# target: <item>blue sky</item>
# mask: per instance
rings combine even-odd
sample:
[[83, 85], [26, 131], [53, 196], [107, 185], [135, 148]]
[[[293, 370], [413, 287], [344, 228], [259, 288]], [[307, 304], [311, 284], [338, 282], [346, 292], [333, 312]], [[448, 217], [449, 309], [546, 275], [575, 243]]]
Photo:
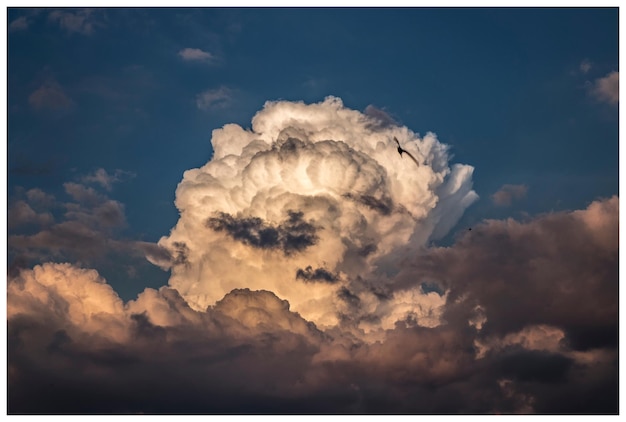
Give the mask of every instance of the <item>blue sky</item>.
[[[529, 239], [572, 210], [584, 210], [594, 201], [616, 207], [619, 190], [619, 23], [618, 8], [147, 8], [42, 9], [10, 7], [7, 12], [7, 176], [9, 273], [49, 261], [96, 269], [124, 302], [135, 298], [147, 287], [176, 286], [172, 274], [147, 261], [158, 262], [156, 242], [184, 219], [174, 204], [177, 190], [194, 179], [185, 171], [203, 166], [213, 157], [212, 132], [233, 122], [246, 130], [267, 101], [321, 103], [330, 95], [341, 99], [345, 108], [383, 117], [424, 137], [430, 131], [451, 148], [450, 164], [464, 164], [475, 168], [469, 181], [479, 198], [468, 207], [445, 237], [429, 242], [428, 259], [463, 253], [469, 227], [497, 237], [498, 225], [509, 217], [528, 224]], [[175, 241], [178, 233], [158, 248], [169, 248], [167, 269], [187, 260], [186, 243]], [[504, 328], [492, 323], [484, 331], [500, 336], [501, 345], [523, 331], [545, 326], [520, 324]], [[557, 325], [569, 317], [545, 317], [550, 330], [572, 339], [579, 326]], [[224, 213], [216, 226], [235, 237], [234, 224], [253, 224], [255, 220], [233, 220]], [[285, 234], [291, 226], [284, 220], [273, 226], [268, 222], [254, 223], [262, 229]], [[481, 303], [492, 322], [499, 309], [486, 294]], [[464, 291], [464, 284], [435, 285], [433, 293]], [[336, 281], [337, 277], [320, 265], [318, 273], [306, 271]], [[407, 287], [402, 270], [392, 284]], [[490, 406], [457, 408], [480, 413]], [[614, 305], [602, 293], [596, 303]], [[536, 410], [552, 409], [539, 399]], [[554, 258], [568, 261], [578, 251]], [[427, 285], [437, 278], [431, 274], [422, 279]], [[579, 394], [605, 394], [607, 388]], [[257, 241], [247, 232], [247, 242]]]

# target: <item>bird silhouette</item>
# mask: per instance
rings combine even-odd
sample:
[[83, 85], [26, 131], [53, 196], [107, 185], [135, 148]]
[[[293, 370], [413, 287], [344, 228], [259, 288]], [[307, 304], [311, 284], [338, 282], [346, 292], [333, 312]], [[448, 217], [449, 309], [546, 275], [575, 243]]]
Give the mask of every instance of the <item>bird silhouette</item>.
[[398, 152], [401, 156], [402, 158], [402, 154], [405, 153], [413, 160], [418, 167], [419, 167], [419, 164], [415, 157], [409, 152], [405, 150], [401, 147], [399, 142], [395, 136], [394, 139], [398, 146], [397, 151], [398, 149]]

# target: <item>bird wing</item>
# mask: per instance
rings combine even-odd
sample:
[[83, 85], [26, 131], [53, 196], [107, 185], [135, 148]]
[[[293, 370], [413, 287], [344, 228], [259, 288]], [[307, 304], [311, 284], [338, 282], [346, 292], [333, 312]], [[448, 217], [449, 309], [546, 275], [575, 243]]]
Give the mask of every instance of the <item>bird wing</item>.
[[400, 147], [400, 144], [396, 137], [394, 135], [394, 139], [397, 144], [398, 144], [398, 147]]
[[415, 157], [409, 152], [405, 150], [403, 150], [415, 163], [419, 168], [419, 164]]

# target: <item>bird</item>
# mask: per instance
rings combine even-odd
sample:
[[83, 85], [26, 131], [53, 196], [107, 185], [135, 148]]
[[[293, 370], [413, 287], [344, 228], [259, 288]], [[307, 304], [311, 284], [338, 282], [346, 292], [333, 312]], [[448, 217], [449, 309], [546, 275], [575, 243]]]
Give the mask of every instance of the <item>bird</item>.
[[402, 157], [402, 154], [405, 153], [413, 160], [418, 167], [419, 167], [419, 164], [415, 157], [409, 152], [401, 148], [400, 144], [396, 137], [394, 135], [394, 139], [398, 146], [397, 150], [401, 157]]

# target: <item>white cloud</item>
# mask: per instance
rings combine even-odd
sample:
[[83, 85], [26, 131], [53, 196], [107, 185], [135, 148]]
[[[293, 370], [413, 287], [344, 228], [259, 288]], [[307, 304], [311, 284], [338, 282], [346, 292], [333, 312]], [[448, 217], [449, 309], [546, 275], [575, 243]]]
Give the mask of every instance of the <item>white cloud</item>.
[[[214, 158], [201, 168], [187, 171], [177, 190], [176, 204], [181, 213], [181, 219], [168, 237], [159, 241], [179, 264], [173, 266], [170, 282], [196, 310], [213, 304], [234, 288], [267, 289], [288, 300], [294, 310], [320, 325], [336, 325], [343, 315], [353, 319], [355, 326], [370, 332], [393, 326], [397, 319], [417, 319], [420, 324], [437, 325], [440, 301], [411, 288], [389, 300], [380, 298], [390, 294], [395, 262], [425, 246], [432, 237], [444, 235], [477, 197], [471, 188], [472, 167], [463, 165], [448, 166], [447, 148], [431, 133], [421, 138], [405, 127], [380, 124], [380, 116], [370, 116], [344, 107], [340, 99], [331, 97], [320, 103], [270, 102], [252, 119], [252, 131], [230, 124], [213, 131]], [[401, 140], [402, 146], [419, 160], [419, 165], [398, 154], [394, 136]], [[204, 98], [206, 107], [222, 95], [210, 91]], [[296, 277], [310, 267], [310, 277]], [[409, 301], [415, 305], [415, 314], [408, 313]], [[383, 324], [370, 324], [373, 318], [382, 318]]]
[[209, 110], [227, 107], [232, 101], [233, 95], [232, 90], [223, 86], [216, 89], [210, 89], [205, 91], [201, 93], [196, 96], [196, 104], [199, 109], [204, 110]]
[[215, 58], [211, 53], [203, 51], [203, 50], [195, 48], [186, 48], [179, 51], [178, 53], [184, 60], [191, 61], [213, 61]]
[[615, 105], [619, 102], [619, 72], [613, 71], [605, 76], [594, 81], [591, 91], [594, 96], [599, 100], [610, 104]]

